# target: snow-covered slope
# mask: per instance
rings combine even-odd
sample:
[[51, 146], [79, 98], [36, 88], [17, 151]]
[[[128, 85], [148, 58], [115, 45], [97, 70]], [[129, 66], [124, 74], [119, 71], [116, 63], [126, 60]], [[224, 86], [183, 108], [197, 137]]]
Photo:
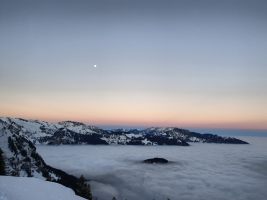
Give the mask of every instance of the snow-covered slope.
[[6, 175], [21, 176], [33, 176], [45, 179], [49, 178], [54, 179], [59, 179], [53, 174], [47, 174], [47, 177], [44, 177], [43, 175], [45, 168], [45, 164], [41, 157], [37, 154], [36, 149], [33, 144], [26, 139], [26, 138], [21, 135], [20, 128], [14, 125], [10, 125], [6, 122], [0, 121], [0, 147], [3, 152], [4, 156], [5, 167]]
[[1, 174], [10, 175], [10, 176], [35, 177], [39, 179], [51, 181], [61, 183], [61, 184], [71, 188], [79, 195], [84, 197], [91, 198], [90, 187], [85, 183], [83, 179], [79, 179], [62, 171], [47, 165], [40, 155], [36, 151], [34, 144], [25, 137], [23, 136], [25, 132], [24, 128], [14, 123], [11, 124], [5, 121], [0, 120], [0, 159], [0, 163], [4, 163], [4, 173], [1, 172]]
[[149, 128], [142, 130], [132, 129], [128, 130], [124, 129], [106, 130], [92, 126], [87, 125], [79, 122], [67, 121], [56, 123], [51, 123], [35, 120], [28, 120], [17, 118], [0, 118], [0, 120], [16, 127], [17, 127], [19, 134], [25, 137], [35, 144], [41, 143], [42, 144], [110, 144], [133, 145], [172, 145], [189, 146], [188, 142], [197, 142], [220, 143], [242, 144], [246, 144], [246, 142], [233, 138], [228, 138], [210, 134], [202, 134], [183, 129], [173, 127], [161, 128]]
[[194, 142], [213, 143], [220, 143], [239, 144], [247, 144], [247, 142], [235, 138], [229, 137], [222, 137], [217, 135], [211, 134], [202, 134], [194, 132], [189, 131], [189, 130], [177, 128], [175, 127], [166, 127], [168, 128], [160, 127], [152, 127], [141, 131], [143, 134], [151, 136], [164, 136], [169, 138], [170, 139], [178, 139], [182, 141], [189, 142]]
[[62, 121], [64, 122], [59, 122], [57, 125], [57, 127], [61, 127], [60, 126], [65, 128], [71, 131], [81, 134], [101, 134], [102, 132], [102, 130], [94, 126], [90, 126], [80, 122], [68, 121]]
[[35, 178], [22, 177], [0, 176], [0, 200], [86, 200], [83, 198], [78, 196], [70, 189], [59, 184], [51, 182], [45, 181]]
[[107, 144], [105, 141], [100, 139], [102, 135], [107, 132], [94, 126], [89, 126], [79, 122], [66, 121], [57, 123], [52, 123], [36, 120], [29, 120], [18, 118], [14, 118], [4, 117], [0, 118], [0, 122], [4, 122], [17, 128], [18, 134], [26, 138], [35, 144], [40, 144], [38, 143], [47, 144]]
[[41, 138], [51, 137], [57, 129], [61, 127], [60, 125], [46, 122], [37, 120], [27, 120], [19, 118], [12, 118], [2, 117], [4, 118], [0, 118], [0, 121], [6, 122], [7, 124], [15, 126], [19, 131], [19, 134], [21, 134], [32, 142], [34, 143], [38, 143]]

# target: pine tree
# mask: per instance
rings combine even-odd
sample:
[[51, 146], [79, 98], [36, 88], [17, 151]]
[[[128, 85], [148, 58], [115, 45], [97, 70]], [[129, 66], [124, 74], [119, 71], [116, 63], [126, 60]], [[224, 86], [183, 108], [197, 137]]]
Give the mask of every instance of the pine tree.
[[14, 143], [11, 137], [9, 135], [8, 140], [8, 145], [10, 149], [10, 150], [16, 154], [18, 154], [17, 148]]
[[0, 175], [5, 175], [5, 165], [3, 156], [3, 152], [1, 148], [0, 149]]
[[81, 183], [85, 183], [86, 180], [85, 179], [83, 175], [81, 175], [79, 179], [79, 180]]
[[78, 186], [79, 184], [79, 190], [80, 194], [81, 194], [88, 199], [92, 199], [92, 198], [90, 187], [91, 186], [86, 183], [86, 180], [82, 174], [79, 179]]

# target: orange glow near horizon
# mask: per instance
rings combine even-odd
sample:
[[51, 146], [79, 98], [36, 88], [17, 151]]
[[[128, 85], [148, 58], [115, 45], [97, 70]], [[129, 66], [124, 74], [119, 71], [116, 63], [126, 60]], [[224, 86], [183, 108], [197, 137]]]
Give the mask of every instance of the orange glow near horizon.
[[221, 97], [208, 98], [199, 96], [197, 98], [190, 95], [160, 95], [156, 93], [129, 92], [125, 91], [121, 92], [114, 92], [112, 93], [99, 93], [93, 97], [88, 94], [78, 94], [72, 95], [68, 93], [60, 94], [29, 94], [25, 93], [17, 94], [16, 98], [12, 98], [4, 97], [0, 106], [0, 116], [15, 117], [19, 117], [29, 119], [37, 119], [54, 122], [67, 120], [78, 121], [94, 125], [108, 125], [131, 126], [169, 126], [184, 127], [207, 128], [223, 128], [246, 129], [267, 129], [267, 111], [262, 109], [265, 104], [264, 100], [260, 101], [257, 99], [244, 99]]
[[103, 125], [108, 126], [112, 126], [125, 127], [123, 126], [132, 127], [130, 126], [136, 127], [140, 126], [141, 127], [169, 127], [192, 128], [206, 128], [233, 129], [256, 130], [267, 130], [266, 122], [250, 122], [242, 121], [244, 122], [236, 121], [215, 121], [208, 123], [205, 121], [199, 121], [195, 122], [187, 120], [179, 120], [181, 119], [171, 121], [157, 120], [138, 120], [118, 118], [117, 119], [107, 118], [98, 118], [80, 117], [82, 116], [74, 117], [73, 115], [64, 117], [60, 116], [50, 116], [42, 115], [42, 112], [38, 117], [36, 114], [26, 113], [20, 114], [11, 113], [9, 114], [1, 114], [2, 117], [11, 117], [29, 119], [36, 120], [34, 119], [41, 120], [51, 122], [57, 122], [69, 120], [72, 121], [82, 122], [86, 124], [98, 126], [102, 126]]
[[253, 114], [255, 110], [260, 109], [256, 105], [251, 108], [239, 103], [232, 102], [208, 101], [201, 100], [195, 101], [190, 101], [180, 97], [179, 100], [160, 99], [152, 100], [156, 97], [135, 97], [131, 96], [122, 98], [115, 97], [107, 99], [95, 99], [85, 98], [81, 100], [76, 97], [71, 98], [57, 97], [56, 96], [52, 99], [47, 99], [43, 98], [42, 101], [35, 98], [28, 98], [33, 100], [22, 101], [21, 104], [17, 105], [7, 103], [0, 106], [0, 115], [8, 117], [19, 117], [29, 119], [36, 119], [53, 122], [67, 120], [78, 121], [94, 125], [108, 125], [129, 126], [142, 126], [146, 127], [153, 126], [172, 126], [181, 127], [204, 128], [221, 128], [244, 129], [255, 129], [262, 130], [267, 129], [267, 120], [262, 120], [267, 118], [263, 115], [259, 115]]

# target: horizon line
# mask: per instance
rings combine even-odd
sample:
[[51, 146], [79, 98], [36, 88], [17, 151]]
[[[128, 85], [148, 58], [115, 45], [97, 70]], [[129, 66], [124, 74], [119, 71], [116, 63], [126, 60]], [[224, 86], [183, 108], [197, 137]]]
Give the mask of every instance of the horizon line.
[[234, 126], [228, 127], [223, 127], [218, 125], [212, 124], [208, 125], [202, 124], [193, 124], [189, 125], [183, 124], [185, 125], [179, 124], [168, 124], [164, 125], [161, 123], [157, 124], [159, 125], [151, 124], [144, 124], [140, 123], [136, 124], [137, 123], [131, 124], [132, 123], [126, 124], [125, 122], [119, 123], [103, 123], [91, 122], [83, 120], [76, 120], [70, 119], [66, 120], [62, 120], [50, 119], [52, 120], [41, 118], [22, 117], [18, 116], [0, 116], [0, 118], [13, 118], [27, 120], [35, 121], [36, 120], [53, 123], [66, 122], [66, 121], [84, 123], [82, 124], [89, 125], [99, 127], [105, 129], [136, 129], [157, 128], [171, 128], [192, 129], [205, 129], [222, 130], [226, 130], [247, 131], [267, 131], [267, 128], [252, 128], [232, 127]]

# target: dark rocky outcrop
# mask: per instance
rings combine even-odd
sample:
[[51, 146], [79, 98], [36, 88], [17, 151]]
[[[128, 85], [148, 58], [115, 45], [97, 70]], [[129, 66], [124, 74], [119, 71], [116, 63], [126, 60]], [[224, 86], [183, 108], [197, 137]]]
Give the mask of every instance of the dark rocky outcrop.
[[147, 159], [143, 161], [144, 163], [153, 164], [167, 164], [169, 161], [167, 159], [155, 157], [156, 158]]

